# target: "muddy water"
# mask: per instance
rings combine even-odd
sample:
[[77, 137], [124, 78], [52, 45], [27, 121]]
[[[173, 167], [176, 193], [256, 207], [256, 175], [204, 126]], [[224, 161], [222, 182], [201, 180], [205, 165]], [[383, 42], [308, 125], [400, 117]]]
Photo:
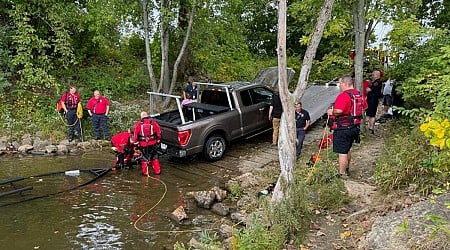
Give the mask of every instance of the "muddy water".
[[[48, 197], [12, 204], [30, 197], [38, 192], [45, 194], [61, 189], [65, 182], [76, 182], [76, 178], [62, 174], [50, 179], [42, 178], [27, 179], [27, 185], [34, 186], [33, 190], [24, 192], [22, 197], [18, 194], [0, 197], [0, 219], [2, 223], [0, 230], [0, 246], [5, 249], [172, 249], [175, 242], [186, 242], [196, 234], [190, 230], [199, 230], [219, 218], [206, 209], [199, 209], [185, 198], [185, 194], [190, 191], [208, 190], [213, 186], [223, 186], [230, 176], [236, 175], [237, 171], [232, 165], [228, 166], [206, 162], [200, 157], [174, 161], [163, 156], [161, 160], [162, 173], [158, 179], [142, 177], [138, 168], [114, 172], [110, 172], [95, 182], [79, 189]], [[101, 151], [78, 156], [54, 157], [34, 156], [0, 156], [0, 180], [18, 177], [26, 177], [46, 173], [77, 169], [107, 168], [111, 166], [114, 155], [109, 152]], [[191, 220], [181, 226], [167, 216], [181, 204], [188, 205], [186, 210]], [[230, 155], [245, 151], [249, 144], [258, 143], [270, 137], [266, 135], [248, 142], [240, 142], [229, 151]], [[10, 190], [10, 184], [0, 185], [0, 191]], [[162, 200], [153, 210], [149, 211], [160, 199]]]
[[[220, 219], [208, 210], [197, 208], [191, 199], [186, 199], [185, 194], [190, 191], [208, 190], [215, 186], [222, 187], [229, 178], [240, 174], [236, 164], [249, 156], [270, 148], [271, 134], [267, 133], [248, 140], [236, 142], [229, 150], [223, 160], [213, 163], [206, 162], [200, 157], [175, 161], [166, 157], [161, 157], [162, 173], [158, 179], [142, 177], [138, 168], [114, 172], [110, 172], [95, 182], [79, 189], [52, 196], [5, 206], [1, 206], [22, 199], [32, 193], [24, 192], [23, 197], [18, 194], [0, 197], [0, 219], [2, 223], [0, 230], [0, 246], [4, 249], [172, 249], [175, 242], [187, 242], [198, 233], [190, 231], [200, 229]], [[111, 168], [114, 156], [110, 151], [105, 150], [79, 156], [52, 157], [36, 156], [0, 156], [0, 180], [21, 176], [26, 177], [45, 173], [75, 169]], [[37, 187], [31, 191], [47, 193], [62, 187], [65, 182], [73, 182], [75, 177], [63, 175], [52, 179], [34, 178], [30, 180], [29, 185]], [[179, 205], [187, 205], [188, 222], [181, 225], [167, 217]], [[315, 126], [306, 136], [305, 144], [316, 143], [321, 133], [321, 126]], [[272, 155], [277, 158], [276, 148]]]

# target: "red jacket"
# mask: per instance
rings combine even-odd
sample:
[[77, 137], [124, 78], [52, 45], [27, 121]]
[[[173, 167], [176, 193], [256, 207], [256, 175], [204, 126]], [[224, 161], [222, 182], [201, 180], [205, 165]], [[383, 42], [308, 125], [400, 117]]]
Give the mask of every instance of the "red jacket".
[[71, 92], [65, 92], [61, 97], [60, 101], [64, 103], [67, 109], [71, 110], [72, 109], [76, 109], [79, 102], [81, 102], [81, 98], [78, 92], [76, 92], [73, 94], [69, 93]]
[[148, 117], [144, 118], [136, 123], [134, 129], [133, 141], [139, 143], [139, 146], [144, 147], [151, 146], [155, 145], [159, 143], [161, 139], [161, 130], [159, 125], [156, 121], [152, 120]]
[[100, 96], [98, 100], [94, 97], [90, 98], [86, 106], [86, 109], [90, 110], [93, 114], [105, 114], [109, 105], [109, 100], [103, 96]]
[[111, 138], [111, 142], [114, 147], [116, 147], [118, 152], [123, 153], [125, 148], [131, 148], [133, 147], [129, 139], [131, 134], [127, 132], [122, 132], [115, 135]]

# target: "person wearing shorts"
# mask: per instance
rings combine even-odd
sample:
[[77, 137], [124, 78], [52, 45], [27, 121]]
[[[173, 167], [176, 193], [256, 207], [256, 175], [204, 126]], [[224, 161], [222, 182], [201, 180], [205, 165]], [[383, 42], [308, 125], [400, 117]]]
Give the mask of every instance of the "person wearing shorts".
[[[335, 129], [333, 133], [333, 152], [340, 154], [338, 158], [339, 168], [338, 176], [342, 177], [345, 175], [349, 176], [349, 167], [351, 159], [351, 154], [350, 152], [353, 142], [358, 142], [360, 131], [359, 124], [349, 123]], [[346, 75], [339, 79], [341, 93], [337, 96], [332, 108], [328, 109], [327, 114], [334, 117], [347, 117], [351, 113], [352, 107], [352, 98], [345, 92], [350, 92], [359, 93], [354, 87], [353, 77]], [[367, 108], [367, 105], [363, 105], [363, 110]]]

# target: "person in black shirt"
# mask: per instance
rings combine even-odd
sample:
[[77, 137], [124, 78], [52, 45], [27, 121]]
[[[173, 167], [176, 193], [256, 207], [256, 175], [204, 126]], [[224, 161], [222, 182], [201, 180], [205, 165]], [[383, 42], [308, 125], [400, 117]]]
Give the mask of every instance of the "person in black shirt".
[[278, 142], [278, 138], [280, 125], [280, 121], [283, 110], [282, 104], [278, 92], [277, 93], [276, 91], [272, 97], [271, 105], [270, 105], [268, 118], [272, 121], [273, 129], [272, 144], [276, 146]]
[[381, 76], [382, 74], [380, 70], [375, 70], [372, 74], [372, 81], [369, 87], [366, 88], [367, 95], [367, 99], [368, 107], [366, 111], [366, 114], [368, 117], [369, 124], [368, 127], [372, 134], [374, 134], [374, 127], [376, 114], [379, 103], [379, 100], [381, 96], [382, 92], [382, 83]]
[[295, 117], [296, 121], [297, 139], [297, 143], [296, 156], [299, 157], [301, 153], [306, 131], [310, 125], [311, 122], [309, 112], [303, 109], [302, 108], [302, 104], [303, 103], [299, 102], [295, 104]]

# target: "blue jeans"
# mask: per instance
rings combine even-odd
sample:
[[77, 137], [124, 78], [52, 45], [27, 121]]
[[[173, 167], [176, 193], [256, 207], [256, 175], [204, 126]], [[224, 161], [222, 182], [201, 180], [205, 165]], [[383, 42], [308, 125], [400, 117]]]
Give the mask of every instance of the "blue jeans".
[[305, 136], [305, 132], [304, 128], [297, 128], [297, 140], [298, 142], [296, 150], [296, 156], [299, 156], [301, 154], [303, 143]]
[[80, 122], [76, 114], [76, 109], [71, 109], [73, 110], [67, 110], [67, 112], [65, 116], [67, 120], [68, 126], [68, 138], [70, 141], [73, 140], [74, 133], [76, 133], [77, 136], [80, 141], [82, 140], [81, 129]]
[[103, 132], [103, 135], [105, 140], [109, 140], [110, 139], [110, 135], [109, 135], [107, 123], [108, 119], [106, 115], [102, 114], [103, 115], [96, 114], [92, 114], [91, 120], [93, 125], [95, 137], [96, 139], [100, 139], [100, 127]]

